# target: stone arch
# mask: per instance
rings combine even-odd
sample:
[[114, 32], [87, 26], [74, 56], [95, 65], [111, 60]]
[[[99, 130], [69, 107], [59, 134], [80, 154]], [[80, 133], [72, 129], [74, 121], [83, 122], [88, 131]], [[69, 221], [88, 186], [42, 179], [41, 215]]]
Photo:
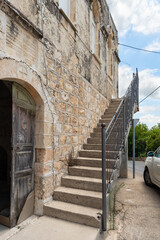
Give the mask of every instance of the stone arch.
[[45, 98], [40, 82], [40, 77], [36, 73], [34, 70], [24, 63], [20, 61], [17, 61], [13, 59], [3, 58], [5, 59], [0, 60], [0, 67], [1, 69], [0, 74], [0, 78], [1, 80], [5, 80], [14, 81], [18, 83], [29, 91], [32, 96], [37, 104], [43, 104], [41, 103], [45, 102]]
[[0, 60], [0, 80], [7, 81], [12, 81], [16, 82], [25, 88], [31, 95], [35, 101], [36, 105], [36, 120], [35, 143], [35, 188], [35, 213], [39, 214], [43, 214], [43, 203], [47, 198], [48, 200], [52, 197], [53, 191], [53, 181], [54, 183], [53, 174], [53, 119], [51, 111], [50, 113], [49, 101], [47, 98], [47, 92], [45, 86], [43, 85], [43, 81], [36, 71], [26, 64], [21, 61], [18, 61], [14, 59], [9, 58], [5, 58]]

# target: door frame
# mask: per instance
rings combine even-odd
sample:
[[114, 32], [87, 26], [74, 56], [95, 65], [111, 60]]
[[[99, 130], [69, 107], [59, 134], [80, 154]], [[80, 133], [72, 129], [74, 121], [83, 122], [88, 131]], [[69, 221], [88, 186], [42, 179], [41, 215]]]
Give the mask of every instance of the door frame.
[[[29, 65], [24, 62], [9, 58], [5, 57], [0, 60], [0, 80], [6, 81], [15, 82], [19, 84], [27, 90], [36, 102], [36, 126], [35, 141], [36, 139], [35, 150], [36, 155], [35, 158], [35, 189], [34, 210], [34, 214], [43, 215], [43, 207], [44, 203], [52, 199], [53, 194], [54, 190], [54, 170], [53, 172], [54, 164], [54, 154], [53, 137], [55, 133], [54, 130], [54, 121], [52, 111], [52, 103], [49, 101], [45, 77], [39, 74], [40, 71], [35, 68], [34, 70]], [[50, 131], [49, 133], [46, 125], [50, 125]], [[41, 191], [42, 188], [45, 191]]]

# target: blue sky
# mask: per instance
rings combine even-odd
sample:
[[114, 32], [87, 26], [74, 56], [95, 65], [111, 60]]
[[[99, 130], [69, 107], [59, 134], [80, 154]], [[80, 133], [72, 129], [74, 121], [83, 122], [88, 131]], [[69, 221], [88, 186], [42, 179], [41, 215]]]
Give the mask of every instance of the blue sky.
[[[160, 0], [107, 0], [111, 13], [118, 30], [119, 39], [119, 43], [125, 44], [139, 48], [147, 49], [153, 51], [160, 52]], [[132, 75], [137, 67], [139, 72], [140, 86], [140, 101], [144, 98], [160, 85], [160, 54], [149, 53], [128, 48], [119, 45], [119, 54], [121, 61], [119, 68], [119, 79], [120, 91], [119, 95], [123, 96], [132, 78]], [[149, 128], [150, 128], [160, 122], [160, 87], [155, 93], [140, 104], [140, 112], [135, 114], [133, 118], [139, 118], [141, 123], [146, 123]]]

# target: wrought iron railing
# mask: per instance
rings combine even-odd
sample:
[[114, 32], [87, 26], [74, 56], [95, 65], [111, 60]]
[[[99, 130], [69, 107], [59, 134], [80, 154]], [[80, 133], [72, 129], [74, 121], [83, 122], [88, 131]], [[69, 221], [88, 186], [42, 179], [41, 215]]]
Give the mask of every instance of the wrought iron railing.
[[125, 149], [127, 137], [128, 137], [129, 126], [130, 126], [133, 114], [136, 109], [138, 110], [139, 104], [139, 85], [138, 70], [136, 70], [136, 74], [133, 75], [133, 79], [126, 92], [126, 93], [120, 103], [118, 108], [111, 121], [107, 128], [103, 122], [102, 127], [102, 221], [102, 225], [101, 227], [102, 231], [106, 231], [107, 227], [107, 193], [109, 192], [112, 180], [114, 179], [116, 171], [119, 161], [119, 155], [121, 150]]

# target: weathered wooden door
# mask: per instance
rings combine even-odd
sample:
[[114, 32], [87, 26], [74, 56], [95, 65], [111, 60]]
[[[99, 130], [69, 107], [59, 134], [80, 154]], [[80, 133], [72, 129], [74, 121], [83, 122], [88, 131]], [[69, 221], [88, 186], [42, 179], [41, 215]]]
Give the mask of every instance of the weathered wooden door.
[[11, 184], [11, 196], [10, 219], [10, 226], [12, 227], [16, 225], [19, 216], [26, 201], [27, 196], [34, 190], [34, 140], [35, 118], [35, 103], [33, 99], [29, 93], [25, 89], [19, 85], [13, 82], [12, 89], [12, 151]]

